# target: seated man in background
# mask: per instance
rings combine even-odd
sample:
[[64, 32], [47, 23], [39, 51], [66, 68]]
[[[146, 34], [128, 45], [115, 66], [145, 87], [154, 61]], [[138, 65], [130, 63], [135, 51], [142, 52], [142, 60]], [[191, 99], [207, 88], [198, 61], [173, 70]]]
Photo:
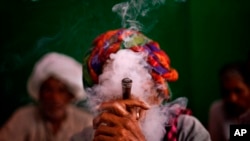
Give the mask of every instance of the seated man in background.
[[37, 103], [36, 105], [30, 105], [23, 107], [16, 111], [3, 127], [0, 129], [0, 141], [68, 141], [73, 134], [92, 124], [92, 116], [88, 113], [81, 110], [70, 104], [86, 97], [83, 87], [82, 80], [82, 68], [81, 64], [74, 60], [74, 59], [62, 54], [56, 53], [48, 53], [37, 62], [29, 79], [27, 85], [28, 91], [30, 95]]
[[249, 123], [250, 113], [246, 111], [250, 111], [250, 72], [247, 68], [246, 63], [231, 63], [233, 64], [228, 64], [223, 67], [219, 72], [220, 84], [222, 99], [214, 102], [211, 106], [210, 110], [209, 119], [209, 130], [211, 137], [213, 141], [229, 141], [229, 130], [230, 124], [236, 124]]
[[[73, 141], [136, 141], [210, 141], [210, 135], [195, 117], [187, 115], [191, 113], [186, 108], [187, 98], [180, 98], [174, 101], [170, 102], [170, 90], [167, 83], [178, 79], [178, 74], [176, 70], [170, 67], [170, 61], [167, 55], [164, 51], [160, 49], [158, 43], [148, 38], [138, 31], [131, 29], [119, 29], [107, 32], [97, 37], [93, 43], [93, 47], [91, 51], [84, 60], [84, 83], [88, 97], [88, 102], [89, 106], [96, 116], [93, 122], [93, 127], [92, 131], [83, 130], [80, 134], [74, 136]], [[122, 80], [129, 80], [129, 85], [122, 85]], [[132, 85], [132, 88], [127, 87]]]

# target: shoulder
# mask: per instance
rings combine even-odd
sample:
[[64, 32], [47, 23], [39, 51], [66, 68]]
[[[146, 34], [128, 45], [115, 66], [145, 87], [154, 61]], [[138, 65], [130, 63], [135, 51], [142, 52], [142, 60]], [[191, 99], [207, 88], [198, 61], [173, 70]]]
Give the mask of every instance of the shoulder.
[[186, 126], [191, 128], [193, 126], [196, 128], [201, 128], [201, 129], [205, 128], [203, 126], [198, 119], [192, 116], [188, 115], [180, 115], [178, 118], [178, 122], [177, 127], [179, 127]]
[[186, 115], [180, 115], [178, 118], [177, 127], [179, 138], [179, 140], [192, 141], [211, 141], [210, 136], [208, 132], [205, 128], [200, 122], [198, 119], [192, 116]]
[[30, 128], [33, 123], [36, 123], [35, 114], [37, 110], [36, 106], [32, 105], [28, 105], [17, 109], [8, 120], [4, 125], [2, 129], [3, 130], [7, 131], [7, 130], [15, 132], [16, 131], [20, 130], [25, 131], [25, 130]]
[[211, 105], [210, 110], [210, 112], [219, 111], [223, 110], [223, 106], [224, 104], [223, 100], [218, 100], [214, 101]]
[[225, 112], [224, 108], [224, 104], [223, 100], [218, 100], [214, 102], [213, 102], [210, 108], [209, 113], [209, 120], [212, 120], [213, 122], [217, 121], [220, 122], [225, 120], [226, 113]]
[[19, 108], [13, 113], [12, 118], [16, 117], [21, 118], [19, 117], [24, 117], [31, 118], [32, 116], [30, 115], [33, 115], [36, 111], [37, 113], [37, 107], [34, 105], [26, 105], [28, 106], [24, 106]]

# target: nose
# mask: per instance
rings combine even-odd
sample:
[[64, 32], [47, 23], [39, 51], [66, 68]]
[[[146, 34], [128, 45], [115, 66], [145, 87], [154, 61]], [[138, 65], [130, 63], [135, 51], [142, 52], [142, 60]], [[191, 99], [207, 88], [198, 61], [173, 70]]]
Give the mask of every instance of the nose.
[[51, 94], [51, 100], [55, 102], [60, 102], [62, 98], [61, 99], [62, 96], [59, 92], [55, 91], [52, 93]]
[[232, 103], [236, 104], [238, 100], [237, 94], [235, 93], [231, 93], [229, 97], [229, 101]]

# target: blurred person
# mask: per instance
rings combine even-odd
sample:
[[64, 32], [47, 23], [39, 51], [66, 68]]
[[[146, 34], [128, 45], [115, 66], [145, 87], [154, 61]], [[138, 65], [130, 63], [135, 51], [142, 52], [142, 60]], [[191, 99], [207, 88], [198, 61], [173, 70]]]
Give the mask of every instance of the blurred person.
[[84, 128], [92, 125], [92, 116], [88, 113], [75, 107], [72, 103], [78, 100], [86, 98], [86, 95], [82, 83], [82, 65], [69, 56], [53, 52], [45, 55], [35, 64], [32, 74], [28, 80], [27, 87], [30, 96], [35, 100], [37, 104], [28, 105], [17, 110], [7, 122], [0, 130], [0, 141], [68, 141], [72, 135], [80, 131]]
[[[88, 104], [91, 110], [95, 115], [93, 122], [93, 128], [86, 129], [72, 138], [72, 141], [114, 141], [119, 140], [123, 141], [127, 140], [132, 141], [204, 141], [210, 141], [210, 136], [208, 132], [196, 118], [190, 115], [190, 110], [186, 109], [187, 102], [187, 98], [178, 98], [177, 100], [170, 102], [170, 89], [167, 82], [175, 81], [179, 78], [176, 70], [170, 67], [170, 60], [165, 52], [161, 50], [158, 43], [150, 39], [138, 31], [131, 29], [118, 29], [112, 30], [102, 34], [95, 39], [93, 43], [93, 47], [84, 59], [83, 68], [84, 76], [83, 78], [88, 98]], [[127, 99], [123, 99], [123, 92], [121, 82], [124, 78], [130, 78], [132, 81], [131, 96]]]
[[249, 122], [250, 115], [248, 111], [250, 110], [250, 72], [246, 67], [246, 63], [231, 63], [233, 64], [228, 64], [222, 67], [219, 73], [221, 93], [223, 98], [217, 101], [212, 104], [210, 108], [209, 119], [209, 130], [211, 137], [213, 141], [229, 141], [229, 128], [231, 124], [241, 124]]

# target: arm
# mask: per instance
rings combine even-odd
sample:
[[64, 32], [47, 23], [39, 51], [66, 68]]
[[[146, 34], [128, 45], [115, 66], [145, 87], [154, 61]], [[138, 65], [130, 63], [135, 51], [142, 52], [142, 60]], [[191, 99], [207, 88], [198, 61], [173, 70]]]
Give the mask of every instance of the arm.
[[222, 117], [223, 110], [222, 109], [222, 101], [217, 101], [213, 103], [210, 109], [209, 114], [208, 126], [208, 130], [211, 136], [211, 139], [214, 141], [223, 141], [226, 139], [223, 139], [224, 131], [222, 126], [223, 122]]

